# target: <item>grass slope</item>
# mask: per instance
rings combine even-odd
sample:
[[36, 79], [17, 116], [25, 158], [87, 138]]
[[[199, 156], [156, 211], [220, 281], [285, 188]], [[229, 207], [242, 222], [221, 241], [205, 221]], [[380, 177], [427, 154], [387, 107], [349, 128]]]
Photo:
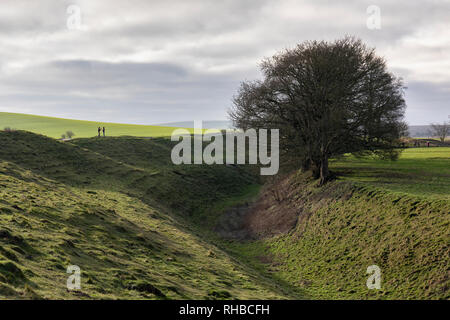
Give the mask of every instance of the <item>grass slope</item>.
[[[230, 298], [249, 299], [294, 297], [291, 293], [236, 260], [218, 247], [203, 240], [198, 234], [198, 228], [187, 223], [188, 217], [207, 208], [214, 201], [228, 201], [256, 182], [250, 175], [237, 168], [200, 166], [174, 167], [166, 161], [170, 155], [170, 141], [163, 139], [106, 138], [62, 142], [27, 132], [0, 132], [0, 270], [0, 298], [44, 298], [167, 299], [200, 298], [215, 299]], [[66, 291], [66, 267], [72, 264], [80, 266], [82, 273], [82, 291]]]
[[[241, 205], [259, 193], [259, 182], [251, 168], [243, 166], [172, 165], [169, 159], [173, 142], [164, 138], [115, 137], [80, 139], [62, 142], [27, 132], [0, 132], [0, 298], [148, 298], [152, 299], [287, 298], [421, 299], [426, 298], [449, 299], [449, 272], [450, 148], [423, 148], [407, 149], [398, 162], [345, 157], [330, 164], [338, 179], [319, 189], [307, 175], [295, 173], [262, 189], [255, 218], [248, 223], [257, 222], [257, 231], [266, 231], [258, 240], [243, 242], [220, 240], [211, 231], [220, 217], [227, 216], [227, 208]], [[66, 291], [66, 268], [71, 263], [82, 268], [82, 292]], [[366, 268], [374, 264], [380, 266], [382, 273], [382, 290], [368, 290]], [[293, 225], [283, 229], [283, 220]]]
[[[450, 186], [449, 182], [450, 148], [407, 149], [398, 162], [364, 159], [346, 158], [334, 162], [332, 166], [337, 173], [345, 175], [321, 188], [305, 174], [296, 173], [265, 189], [259, 201], [259, 211], [254, 223], [256, 230], [271, 229], [270, 221], [261, 229], [259, 225], [264, 222], [264, 217], [281, 216], [287, 212], [292, 212], [297, 220], [291, 231], [244, 244], [232, 243], [234, 251], [256, 267], [271, 273], [273, 277], [303, 289], [314, 299], [450, 299], [450, 276], [449, 272], [450, 258], [449, 240], [450, 236]], [[379, 265], [382, 273], [382, 290], [369, 290], [366, 286], [367, 275], [366, 270], [369, 265]], [[278, 189], [278, 197], [274, 197], [273, 189]]]
[[165, 136], [170, 136], [175, 128], [162, 126], [136, 125], [77, 120], [59, 118], [24, 114], [0, 112], [0, 130], [8, 127], [13, 129], [24, 130], [44, 135], [54, 138], [59, 139], [66, 131], [70, 130], [75, 133], [76, 137], [93, 137], [97, 135], [97, 128], [105, 126], [107, 136], [121, 136], [125, 135], [130, 136], [160, 137]]

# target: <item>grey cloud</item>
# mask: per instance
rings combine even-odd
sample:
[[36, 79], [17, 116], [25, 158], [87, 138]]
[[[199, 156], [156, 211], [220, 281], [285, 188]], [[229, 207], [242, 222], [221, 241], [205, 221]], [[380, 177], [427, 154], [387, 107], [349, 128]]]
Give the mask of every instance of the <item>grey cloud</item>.
[[[448, 100], [450, 76], [444, 69], [450, 65], [450, 40], [430, 41], [441, 35], [449, 35], [450, 23], [448, 19], [450, 1], [417, 1], [357, 0], [341, 1], [321, 0], [249, 1], [227, 0], [222, 1], [190, 0], [147, 1], [135, 0], [113, 2], [104, 0], [41, 1], [3, 0], [0, 5], [0, 110], [5, 111], [25, 110], [32, 113], [127, 122], [148, 123], [148, 118], [156, 120], [152, 123], [188, 120], [193, 118], [222, 119], [226, 118], [226, 109], [241, 80], [259, 77], [257, 66], [261, 59], [304, 40], [319, 39], [331, 40], [348, 34], [360, 37], [387, 59], [392, 71], [404, 78], [409, 87], [406, 97], [408, 105], [407, 120], [413, 124], [439, 120]], [[67, 9], [68, 4], [78, 4], [82, 11], [82, 23], [85, 29], [78, 32], [66, 29]], [[369, 30], [366, 26], [366, 8], [373, 3], [381, 8], [382, 30]], [[428, 113], [425, 117], [420, 114], [425, 107]]]
[[450, 82], [438, 84], [432, 84], [424, 82], [414, 82], [416, 81], [407, 83], [406, 97], [408, 104], [409, 123], [413, 125], [428, 124], [434, 122], [439, 122], [448, 121], [450, 114]]
[[[233, 94], [239, 82], [232, 77], [221, 76], [217, 77], [192, 71], [173, 64], [155, 63], [108, 63], [96, 61], [75, 61], [57, 61], [31, 69], [2, 81], [3, 92], [12, 92], [15, 87], [21, 90], [11, 94], [0, 94], [1, 104], [11, 106], [15, 111], [22, 105], [38, 109], [42, 114], [67, 116], [71, 113], [78, 114], [88, 113], [97, 120], [122, 121], [124, 117], [143, 124], [163, 122], [170, 118], [178, 121], [186, 119], [186, 115], [210, 118], [224, 118], [229, 99]], [[104, 112], [105, 107], [112, 112]]]

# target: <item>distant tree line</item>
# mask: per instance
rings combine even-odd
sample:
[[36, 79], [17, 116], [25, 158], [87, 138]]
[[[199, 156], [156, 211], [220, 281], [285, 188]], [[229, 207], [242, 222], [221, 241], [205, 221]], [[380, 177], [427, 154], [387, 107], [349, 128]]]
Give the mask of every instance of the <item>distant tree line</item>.
[[64, 139], [73, 139], [71, 138], [75, 136], [75, 135], [72, 131], [68, 130], [67, 132], [66, 130], [66, 133], [61, 135], [61, 138]]

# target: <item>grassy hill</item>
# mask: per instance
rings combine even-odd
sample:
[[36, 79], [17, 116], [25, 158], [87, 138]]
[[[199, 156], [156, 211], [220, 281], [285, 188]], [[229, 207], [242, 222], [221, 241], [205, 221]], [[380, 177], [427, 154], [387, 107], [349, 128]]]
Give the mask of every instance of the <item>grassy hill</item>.
[[[332, 161], [331, 167], [339, 178], [321, 188], [306, 174], [295, 172], [267, 183], [261, 188], [258, 175], [248, 166], [172, 165], [169, 159], [173, 142], [165, 138], [116, 137], [75, 139], [69, 142], [62, 142], [44, 136], [22, 131], [0, 132], [0, 285], [0, 298], [69, 298], [142, 299], [305, 298], [400, 299], [449, 298], [449, 276], [450, 148], [408, 148], [397, 162], [366, 158], [343, 157]], [[66, 267], [71, 264], [79, 265], [82, 271], [82, 292], [66, 291]], [[227, 224], [244, 228], [249, 236], [243, 241], [221, 239], [213, 231]], [[366, 284], [366, 268], [374, 263], [382, 269], [382, 291], [367, 290]]]
[[89, 121], [66, 119], [24, 114], [0, 112], [0, 129], [8, 128], [19, 130], [24, 130], [48, 136], [54, 138], [59, 139], [66, 131], [70, 130], [75, 133], [77, 138], [88, 137], [93, 137], [97, 135], [97, 128], [105, 126], [107, 136], [130, 136], [153, 137], [170, 136], [174, 129], [174, 127], [141, 125], [135, 125]]
[[[247, 299], [300, 297], [299, 293], [282, 288], [274, 281], [266, 278], [235, 259], [219, 247], [207, 242], [199, 236], [199, 227], [188, 222], [189, 215], [206, 210], [211, 203], [232, 202], [234, 197], [244, 193], [256, 183], [253, 177], [239, 168], [199, 166], [174, 167], [167, 160], [170, 155], [170, 142], [166, 139], [123, 138], [83, 139], [71, 142], [61, 142], [28, 132], [0, 132], [0, 227], [0, 298], [85, 298], [210, 299], [232, 298]], [[72, 264], [78, 265], [82, 271], [82, 292], [66, 291], [66, 267]]]
[[[276, 278], [303, 289], [314, 299], [450, 299], [450, 276], [448, 268], [450, 264], [450, 148], [418, 148], [406, 150], [397, 162], [347, 157], [333, 162], [332, 168], [339, 178], [321, 188], [306, 174], [294, 173], [270, 186], [266, 186], [259, 199], [250, 211], [246, 223], [256, 241], [245, 243], [233, 242], [234, 250], [250, 263], [270, 273]], [[369, 265], [377, 265], [382, 269], [382, 290], [369, 290], [366, 286], [367, 277], [366, 270]]]

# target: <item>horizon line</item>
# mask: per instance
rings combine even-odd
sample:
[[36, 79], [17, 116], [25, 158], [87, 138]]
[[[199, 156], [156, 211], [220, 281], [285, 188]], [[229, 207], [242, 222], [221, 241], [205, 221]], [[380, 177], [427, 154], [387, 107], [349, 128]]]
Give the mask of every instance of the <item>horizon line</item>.
[[[0, 111], [0, 114], [13, 114], [29, 116], [48, 118], [67, 120], [80, 121], [94, 122], [98, 123], [121, 124], [125, 125], [150, 126], [162, 126], [165, 124], [185, 122], [192, 122], [198, 119], [185, 120], [175, 121], [171, 121], [159, 123], [147, 124], [142, 124], [126, 122], [101, 121], [84, 119], [74, 118], [69, 118], [56, 116], [52, 116], [35, 114], [16, 112]], [[208, 120], [201, 120], [202, 122], [215, 121], [231, 121], [227, 119], [210, 119]], [[409, 124], [408, 122], [408, 126], [428, 126], [431, 124]]]

